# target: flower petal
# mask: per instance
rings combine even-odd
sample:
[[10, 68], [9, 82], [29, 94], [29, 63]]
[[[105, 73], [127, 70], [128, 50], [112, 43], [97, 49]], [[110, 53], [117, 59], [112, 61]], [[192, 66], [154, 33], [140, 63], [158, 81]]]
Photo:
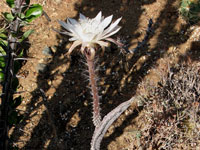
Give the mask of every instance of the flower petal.
[[96, 43], [100, 45], [102, 47], [108, 47], [109, 44], [107, 42], [101, 41], [96, 41]]
[[82, 54], [84, 54], [84, 51], [86, 46], [83, 44], [82, 43], [81, 49], [80, 49]]
[[107, 34], [115, 28], [118, 24], [122, 18], [122, 17], [118, 19], [113, 23], [104, 31], [103, 36]]
[[73, 32], [74, 31], [73, 27], [74, 28], [73, 26], [69, 24], [62, 21], [58, 21], [60, 25], [69, 31]]
[[67, 25], [68, 24], [62, 21], [58, 20], [59, 24], [66, 29], [69, 30], [69, 26]]
[[70, 41], [74, 41], [79, 40], [75, 37], [73, 37], [68, 40]]
[[80, 20], [85, 20], [87, 18], [81, 13], [79, 14]]
[[110, 16], [105, 18], [100, 24], [100, 25], [102, 28], [103, 30], [105, 28], [111, 23], [113, 15]]
[[99, 22], [100, 23], [102, 15], [102, 14], [101, 10], [94, 19], [95, 20]]
[[124, 44], [122, 44], [122, 43], [115, 40], [111, 38], [106, 38], [105, 40], [109, 41], [115, 44], [119, 47], [121, 48], [119, 49], [124, 49], [125, 51]]
[[69, 18], [68, 17], [69, 22], [73, 25], [79, 24], [75, 19]]
[[121, 28], [122, 27], [117, 26], [119, 27], [114, 28], [111, 32], [110, 30], [110, 33], [107, 34], [102, 37], [103, 39], [111, 36], [118, 32]]
[[111, 23], [113, 15], [112, 15], [108, 17], [107, 17], [104, 19], [102, 21], [99, 25], [101, 27], [102, 31], [97, 35], [96, 34], [96, 39], [99, 40], [101, 40], [104, 34], [104, 29]]
[[60, 31], [56, 29], [53, 28], [53, 30], [61, 34], [69, 35], [70, 36], [74, 36], [73, 33], [66, 31]]
[[68, 23], [66, 23], [62, 21], [58, 21], [61, 25], [62, 26], [73, 34], [70, 35], [70, 34], [67, 35], [79, 37], [80, 39], [80, 35], [78, 31], [77, 33], [77, 30], [78, 28], [72, 25], [68, 19], [67, 22]]
[[100, 11], [94, 18], [90, 19], [86, 17], [82, 14], [80, 12], [79, 17], [80, 17], [78, 21], [74, 19], [70, 18], [68, 18], [66, 22], [60, 21], [59, 22], [67, 31], [63, 33], [72, 37], [68, 40], [70, 41], [74, 41], [72, 45], [67, 53], [69, 55], [77, 46], [82, 45], [80, 50], [83, 54], [85, 48], [94, 48], [97, 44], [101, 46], [102, 48], [107, 47], [108, 47], [109, 42], [113, 42], [113, 43], [117, 44], [116, 41], [112, 40], [110, 40], [109, 36], [111, 36], [119, 31], [121, 27], [119, 26], [118, 25], [121, 19], [122, 18], [117, 19], [115, 22], [111, 23], [113, 16], [114, 15], [109, 16], [105, 18], [102, 16], [102, 12]]
[[70, 36], [74, 36], [74, 34], [66, 31], [62, 32], [59, 33], [64, 34]]
[[67, 24], [70, 28], [74, 28], [75, 30], [75, 26], [71, 23], [69, 19], [71, 18], [68, 18], [67, 20]]
[[72, 45], [67, 53], [67, 55], [71, 55], [70, 54], [74, 49], [75, 48], [79, 45], [81, 45], [81, 41], [75, 41]]
[[119, 45], [119, 43], [117, 43], [117, 41], [111, 38], [106, 38], [105, 40], [109, 41], [117, 45]]

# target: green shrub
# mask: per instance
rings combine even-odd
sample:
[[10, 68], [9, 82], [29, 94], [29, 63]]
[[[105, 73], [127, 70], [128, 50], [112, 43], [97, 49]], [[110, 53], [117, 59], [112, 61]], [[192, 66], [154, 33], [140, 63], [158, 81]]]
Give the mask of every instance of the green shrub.
[[180, 10], [179, 8], [180, 13], [188, 22], [192, 24], [197, 23], [200, 19], [200, 0], [182, 0], [180, 6]]

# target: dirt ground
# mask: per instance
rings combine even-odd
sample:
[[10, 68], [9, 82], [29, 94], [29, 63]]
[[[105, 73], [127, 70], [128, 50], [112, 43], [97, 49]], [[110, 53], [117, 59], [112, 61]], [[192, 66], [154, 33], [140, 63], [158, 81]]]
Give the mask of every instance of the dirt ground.
[[[19, 108], [20, 112], [25, 116], [24, 120], [14, 128], [10, 132], [15, 144], [21, 150], [89, 150], [94, 127], [92, 121], [92, 115], [91, 96], [88, 87], [88, 79], [84, 76], [87, 68], [84, 64], [85, 60], [78, 50], [74, 51], [70, 59], [66, 57], [66, 53], [71, 44], [67, 37], [57, 34], [52, 28], [60, 29], [61, 28], [57, 20], [65, 20], [69, 17], [74, 18], [78, 18], [80, 12], [86, 16], [94, 18], [100, 10], [106, 16], [113, 14], [115, 19], [121, 17], [123, 18], [120, 24], [123, 28], [113, 38], [120, 37], [129, 43], [130, 50], [136, 47], [138, 42], [143, 39], [148, 25], [149, 19], [153, 20], [153, 30], [148, 41], [148, 45], [131, 54], [122, 54], [116, 46], [112, 45], [107, 49], [103, 56], [98, 56], [97, 66], [100, 66], [98, 71], [101, 100], [102, 116], [104, 116], [118, 105], [137, 94], [138, 84], [142, 81], [147, 79], [156, 84], [160, 77], [156, 73], [158, 69], [162, 69], [164, 65], [168, 62], [172, 65], [192, 55], [191, 60], [199, 60], [199, 54], [198, 50], [200, 46], [199, 39], [199, 26], [190, 26], [180, 17], [178, 12], [179, 0], [142, 0], [138, 1], [134, 0], [79, 0], [32, 0], [31, 3], [40, 3], [51, 20], [50, 22], [43, 16], [36, 20], [27, 28], [34, 28], [35, 32], [29, 37], [30, 47], [26, 55], [33, 58], [25, 63], [19, 74], [24, 77], [20, 82], [20, 90], [28, 91], [23, 96], [23, 102]], [[101, 147], [102, 150], [130, 150], [137, 149], [137, 140], [136, 135], [145, 124], [137, 118], [142, 115], [141, 109], [131, 106], [128, 110], [123, 113], [115, 123], [110, 127], [103, 140]], [[49, 56], [43, 54], [44, 47], [50, 47], [54, 53]], [[44, 72], [37, 72], [38, 64], [45, 64], [46, 68]], [[5, 3], [1, 1], [1, 12], [9, 10]]]

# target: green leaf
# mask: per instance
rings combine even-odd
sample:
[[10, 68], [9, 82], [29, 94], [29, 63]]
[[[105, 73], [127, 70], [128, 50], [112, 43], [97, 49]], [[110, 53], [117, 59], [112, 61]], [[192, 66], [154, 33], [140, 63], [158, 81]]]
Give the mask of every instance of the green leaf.
[[9, 6], [9, 7], [14, 8], [14, 0], [6, 0], [6, 1]]
[[4, 49], [3, 49], [1, 45], [0, 46], [0, 54], [2, 55], [6, 55], [6, 53]]
[[22, 49], [18, 55], [17, 57], [19, 58], [24, 56], [24, 49]]
[[0, 32], [0, 38], [6, 40], [7, 39], [7, 35], [3, 33]]
[[43, 9], [41, 5], [37, 4], [32, 4], [28, 10], [27, 10], [25, 14], [26, 17], [26, 21], [29, 22], [30, 22], [39, 17], [42, 15]]
[[19, 42], [21, 42], [27, 38], [29, 38], [27, 37], [35, 31], [33, 29], [29, 29], [31, 30], [26, 31], [23, 35], [21, 39], [19, 39]]
[[6, 40], [0, 39], [0, 44], [1, 46], [5, 46], [5, 48], [8, 44], [8, 42]]
[[0, 72], [0, 82], [4, 81], [4, 73]]
[[0, 57], [0, 67], [3, 68], [5, 67], [5, 61], [4, 57]]
[[0, 33], [4, 33], [5, 32], [5, 28], [0, 28]]
[[6, 20], [10, 22], [13, 21], [14, 17], [11, 13], [5, 12], [6, 13], [2, 13]]
[[8, 44], [9, 43], [5, 40], [0, 39], [0, 54], [5, 55], [6, 55], [6, 50], [3, 48], [7, 47]]
[[27, 10], [25, 15], [26, 15], [27, 18], [31, 16], [35, 16], [43, 14], [42, 13], [42, 6], [38, 4], [32, 4], [28, 10]]
[[22, 20], [26, 17], [24, 13], [19, 13], [18, 15], [21, 20], [22, 18]]

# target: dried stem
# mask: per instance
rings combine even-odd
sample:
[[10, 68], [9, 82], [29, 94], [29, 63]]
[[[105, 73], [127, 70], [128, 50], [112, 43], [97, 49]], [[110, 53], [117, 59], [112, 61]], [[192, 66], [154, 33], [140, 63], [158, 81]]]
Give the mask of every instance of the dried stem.
[[101, 122], [100, 109], [99, 97], [98, 93], [97, 82], [96, 83], [97, 79], [95, 73], [95, 69], [94, 58], [91, 53], [90, 51], [86, 52], [85, 53], [87, 61], [88, 68], [89, 72], [89, 78], [93, 99], [93, 122], [95, 126], [95, 127], [99, 126]]
[[135, 48], [131, 50], [130, 50], [132, 54], [134, 52], [135, 53], [141, 48], [145, 46], [147, 43], [152, 32], [153, 32], [153, 27], [152, 29], [153, 24], [153, 20], [151, 19], [150, 18], [148, 25], [145, 35], [142, 41], [141, 42], [139, 41], [136, 48]]

